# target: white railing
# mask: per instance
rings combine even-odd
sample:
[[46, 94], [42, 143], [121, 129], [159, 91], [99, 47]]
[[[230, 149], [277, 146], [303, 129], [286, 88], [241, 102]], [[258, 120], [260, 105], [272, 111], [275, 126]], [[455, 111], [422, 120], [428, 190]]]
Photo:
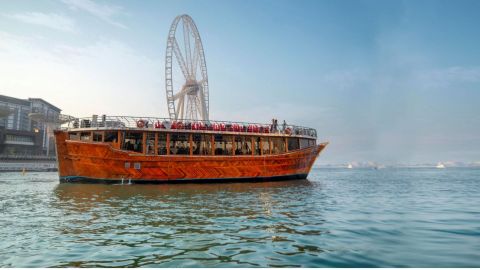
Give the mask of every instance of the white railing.
[[246, 122], [218, 121], [216, 120], [192, 120], [188, 119], [176, 120], [172, 120], [168, 118], [148, 117], [122, 116], [108, 116], [104, 115], [100, 116], [94, 115], [92, 117], [74, 118], [62, 125], [62, 128], [70, 130], [78, 129], [91, 128], [108, 129], [112, 128], [116, 129], [129, 128], [156, 129], [187, 130], [199, 130], [236, 132], [255, 133], [271, 133], [293, 135], [300, 135], [313, 137], [317, 137], [316, 129], [299, 126], [279, 123], [278, 125], [270, 124], [265, 124]]

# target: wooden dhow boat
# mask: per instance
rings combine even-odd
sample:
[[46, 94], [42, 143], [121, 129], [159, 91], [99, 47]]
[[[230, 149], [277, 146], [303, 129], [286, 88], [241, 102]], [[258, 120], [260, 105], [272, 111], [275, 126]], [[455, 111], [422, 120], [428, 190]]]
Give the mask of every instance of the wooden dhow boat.
[[78, 118], [68, 122], [62, 128], [55, 131], [56, 147], [60, 182], [119, 183], [162, 183], [252, 181], [263, 181], [305, 179], [309, 173], [317, 157], [328, 143], [317, 143], [317, 134], [315, 129], [285, 124], [280, 125], [217, 121], [183, 120], [172, 121], [168, 119], [146, 117], [102, 116], [94, 116], [87, 118]]

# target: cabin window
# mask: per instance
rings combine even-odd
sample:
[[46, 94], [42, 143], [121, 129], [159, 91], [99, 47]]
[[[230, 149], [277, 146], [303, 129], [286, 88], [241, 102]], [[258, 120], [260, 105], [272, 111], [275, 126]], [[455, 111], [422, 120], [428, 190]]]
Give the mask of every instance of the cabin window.
[[309, 146], [315, 146], [316, 143], [315, 140], [310, 140], [312, 139], [308, 140], [309, 142]]
[[93, 141], [98, 142], [102, 142], [103, 140], [103, 132], [100, 132], [96, 131], [98, 132], [93, 132]]
[[189, 134], [183, 133], [173, 133], [171, 134], [170, 135], [170, 154], [175, 155], [189, 155], [190, 153], [189, 140]]
[[299, 143], [298, 138], [288, 138], [288, 151], [292, 151], [300, 149], [299, 148]]
[[124, 150], [132, 151], [142, 153], [143, 151], [143, 133], [141, 132], [125, 132], [123, 138], [124, 138], [122, 148]]
[[76, 132], [74, 133], [69, 133], [69, 139], [72, 140], [79, 140], [80, 138], [79, 134]]
[[215, 142], [215, 155], [231, 155], [233, 150], [233, 138], [232, 136], [224, 135], [220, 135], [216, 134], [214, 138]]
[[240, 136], [236, 136], [235, 138], [236, 146], [235, 155], [251, 155], [251, 148], [252, 150], [251, 143], [251, 137]]
[[301, 149], [309, 147], [309, 139], [300, 139], [300, 149]]
[[261, 141], [262, 149], [262, 155], [266, 155], [270, 154], [270, 147], [269, 138], [267, 137], [263, 137]]
[[146, 134], [146, 154], [149, 155], [154, 155], [155, 153], [155, 133], [149, 132], [147, 133]]
[[254, 147], [254, 154], [256, 155], [260, 155], [261, 153], [261, 148], [260, 141], [261, 143], [260, 137], [253, 137]]
[[117, 142], [118, 138], [118, 132], [116, 131], [110, 132], [106, 131], [108, 132], [105, 132], [105, 135], [104, 142], [115, 142], [113, 143]]
[[193, 134], [192, 137], [192, 151], [193, 155], [211, 155], [212, 151], [211, 146], [211, 135], [201, 134]]
[[91, 136], [91, 132], [81, 132], [80, 135], [80, 140], [83, 141], [90, 141]]
[[280, 154], [285, 152], [285, 143], [284, 138], [270, 138], [272, 142], [272, 154]]
[[167, 134], [165, 133], [158, 133], [158, 142], [157, 149], [158, 155], [167, 155]]

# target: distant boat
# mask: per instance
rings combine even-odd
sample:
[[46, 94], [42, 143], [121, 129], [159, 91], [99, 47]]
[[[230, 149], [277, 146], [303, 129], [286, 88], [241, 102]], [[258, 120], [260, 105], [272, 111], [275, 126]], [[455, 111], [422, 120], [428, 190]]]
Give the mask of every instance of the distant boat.
[[354, 168], [353, 167], [352, 164], [348, 164], [347, 168], [350, 169]]
[[436, 168], [440, 169], [444, 169], [445, 168], [444, 164], [443, 164], [439, 162], [436, 167]]

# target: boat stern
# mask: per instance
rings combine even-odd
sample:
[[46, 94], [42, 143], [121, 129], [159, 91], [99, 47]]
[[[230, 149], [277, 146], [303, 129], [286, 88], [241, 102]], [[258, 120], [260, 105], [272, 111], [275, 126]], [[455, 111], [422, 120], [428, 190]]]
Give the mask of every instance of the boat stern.
[[67, 176], [75, 175], [72, 159], [69, 155], [67, 146], [68, 134], [67, 132], [60, 130], [55, 130], [54, 132], [56, 149], [57, 159], [57, 164], [58, 172], [60, 180]]

